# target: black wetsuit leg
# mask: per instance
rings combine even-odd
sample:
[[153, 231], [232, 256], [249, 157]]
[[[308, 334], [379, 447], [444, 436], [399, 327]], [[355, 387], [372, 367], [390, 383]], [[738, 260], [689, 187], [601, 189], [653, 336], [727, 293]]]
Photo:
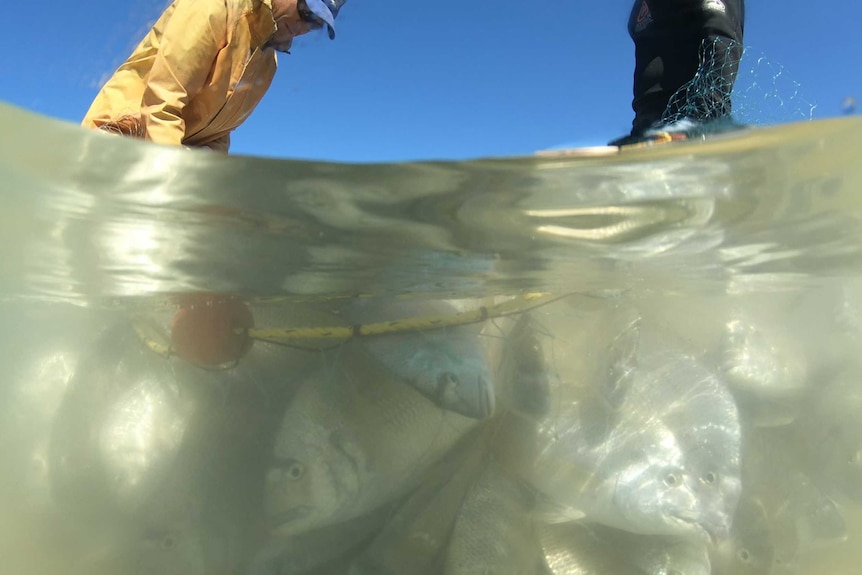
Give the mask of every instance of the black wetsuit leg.
[[[672, 116], [679, 113], [679, 104], [685, 104], [685, 114], [695, 120], [707, 120], [729, 116], [731, 111], [730, 94], [737, 72], [742, 50], [744, 26], [744, 0], [636, 0], [628, 24], [629, 33], [635, 44], [635, 64], [632, 107], [635, 113], [631, 136], [639, 136], [647, 129], [659, 123], [663, 115]], [[706, 66], [701, 71], [709, 89], [694, 91], [680, 102], [671, 98], [679, 89], [693, 79], [698, 70], [702, 56]], [[706, 53], [701, 55], [702, 45]]]

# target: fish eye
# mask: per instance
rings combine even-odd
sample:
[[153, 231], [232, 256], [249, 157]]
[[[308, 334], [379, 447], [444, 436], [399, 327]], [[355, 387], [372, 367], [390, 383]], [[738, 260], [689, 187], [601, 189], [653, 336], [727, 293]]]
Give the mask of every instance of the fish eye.
[[275, 469], [278, 474], [279, 480], [288, 479], [286, 480], [296, 481], [303, 477], [305, 469], [303, 464], [299, 461], [287, 458], [289, 459], [284, 459], [275, 464]]
[[664, 477], [664, 482], [668, 487], [673, 487], [679, 484], [680, 480], [678, 476], [674, 473], [669, 473]]
[[288, 466], [286, 470], [288, 478], [292, 480], [299, 480], [304, 474], [304, 467], [301, 463], [297, 462], [293, 462]]
[[740, 560], [744, 563], [746, 563], [750, 562], [751, 558], [750, 552], [747, 549], [743, 548], [738, 551], [737, 555]]
[[162, 540], [161, 544], [162, 548], [166, 550], [172, 549], [175, 545], [175, 541], [173, 537], [169, 536], [167, 536]]
[[440, 383], [447, 388], [451, 386], [453, 387], [459, 384], [458, 378], [454, 374], [450, 372], [446, 372], [440, 376]]
[[703, 476], [702, 479], [704, 483], [711, 485], [715, 483], [717, 479], [716, 475], [711, 472], [709, 472]]
[[862, 450], [857, 450], [851, 457], [849, 463], [852, 465], [858, 465], [862, 464]]

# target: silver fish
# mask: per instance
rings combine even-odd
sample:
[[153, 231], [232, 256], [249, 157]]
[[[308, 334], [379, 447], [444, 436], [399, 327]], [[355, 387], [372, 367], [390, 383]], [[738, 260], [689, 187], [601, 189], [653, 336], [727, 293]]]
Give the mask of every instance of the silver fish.
[[476, 420], [439, 408], [412, 388], [407, 386], [350, 342], [340, 349], [321, 355], [322, 362], [300, 376], [300, 388], [284, 413], [276, 438], [272, 457], [266, 476], [265, 507], [275, 535], [291, 535], [354, 518], [404, 495], [419, 484], [425, 471], [447, 453], [464, 434], [477, 424]]
[[204, 575], [207, 571], [205, 544], [199, 525], [182, 523], [174, 525], [152, 529], [141, 534], [125, 553], [124, 559], [137, 575]]
[[[94, 485], [102, 498], [110, 496], [127, 511], [145, 505], [184, 442], [192, 425], [201, 437], [200, 449], [222, 452], [213, 459], [224, 459], [225, 452], [243, 442], [260, 442], [279, 423], [285, 404], [293, 392], [288, 375], [320, 357], [310, 341], [308, 351], [258, 341], [237, 364], [223, 369], [202, 369], [175, 357], [167, 358], [151, 350], [147, 343], [170, 347], [167, 320], [160, 311], [139, 310], [131, 317], [121, 317], [84, 354], [65, 395], [55, 425], [52, 447], [52, 469], [55, 489], [60, 492], [69, 487]], [[325, 314], [312, 314], [307, 310], [263, 307], [257, 311], [259, 325], [315, 325], [322, 322], [339, 323]], [[237, 451], [249, 450], [248, 444], [237, 447]]]
[[81, 356], [91, 346], [106, 323], [116, 319], [116, 314], [73, 306], [40, 302], [31, 304], [15, 301], [0, 306], [0, 319], [8, 335], [0, 348], [0, 358], [4, 367], [0, 381], [0, 461], [0, 506], [8, 511], [4, 515], [13, 525], [18, 522], [8, 510], [13, 506], [26, 513], [41, 514], [54, 503], [50, 480], [50, 443], [53, 424]]
[[196, 405], [194, 400], [173, 386], [174, 378], [169, 361], [153, 353], [144, 346], [128, 322], [120, 321], [106, 330], [98, 342], [79, 362], [54, 422], [49, 457], [53, 492], [60, 500], [80, 504], [110, 504], [131, 512], [140, 508], [154, 491], [175, 460]]
[[[622, 310], [595, 297], [581, 296], [570, 296], [518, 315], [498, 318], [488, 322], [482, 330], [482, 340], [494, 372], [499, 402], [504, 411], [517, 414], [529, 420], [539, 421], [548, 419], [573, 390], [581, 388], [594, 371], [607, 368], [607, 346], [624, 326], [628, 325], [631, 312], [628, 308]], [[578, 349], [577, 354], [570, 353], [572, 349]]]
[[[197, 519], [186, 519], [174, 523], [154, 524], [132, 524], [122, 518], [118, 520], [103, 520], [98, 524], [82, 524], [78, 526], [90, 539], [101, 538], [105, 544], [98, 554], [91, 552], [83, 556], [80, 552], [67, 556], [66, 568], [58, 572], [80, 575], [93, 574], [175, 575], [206, 575], [212, 573], [234, 573], [239, 568], [240, 562], [235, 544], [236, 534]], [[114, 529], [110, 534], [105, 533], [107, 527]]]
[[743, 449], [743, 492], [729, 538], [718, 543], [713, 554], [716, 573], [720, 575], [764, 573], [774, 575], [794, 574], [800, 571], [803, 557], [811, 549], [835, 546], [848, 539], [848, 528], [842, 508], [813, 480], [794, 434], [789, 426], [775, 428], [747, 429]]
[[735, 514], [730, 536], [718, 542], [711, 553], [714, 575], [766, 575], [795, 572], [796, 541], [783, 541], [790, 548], [776, 549], [778, 535], [774, 528], [761, 501], [744, 490]]
[[799, 421], [798, 434], [816, 478], [825, 488], [849, 498], [856, 502], [862, 502], [862, 418], [862, 366], [853, 362], [825, 385], [813, 388]]
[[551, 356], [550, 339], [530, 312], [521, 314], [502, 337], [503, 341], [497, 377], [501, 400], [509, 410], [527, 418], [541, 418], [547, 416], [551, 408], [551, 391], [552, 381], [559, 381], [559, 375], [554, 371], [555, 365]]
[[465, 497], [455, 523], [445, 561], [444, 575], [535, 575], [541, 562], [537, 539], [532, 518], [529, 513], [532, 502], [531, 495], [518, 479], [510, 476], [502, 466], [491, 459]]
[[636, 575], [634, 567], [626, 563], [621, 554], [611, 549], [609, 543], [596, 535], [587, 524], [576, 523], [561, 523], [557, 524], [539, 524], [537, 528], [544, 564], [541, 573], [545, 575], [601, 575], [609, 572], [618, 575]]
[[202, 459], [189, 453], [182, 463], [173, 466], [159, 486], [160, 492], [133, 516], [125, 512], [111, 512], [101, 508], [74, 509], [65, 511], [77, 523], [76, 528], [92, 548], [98, 543], [99, 547], [82, 552], [80, 548], [67, 555], [67, 572], [82, 575], [90, 573], [133, 573], [137, 575], [202, 575], [215, 572], [233, 572], [241, 563], [245, 549], [241, 548], [242, 539], [240, 526], [231, 524], [231, 520], [210, 519], [213, 510], [207, 508], [208, 491], [198, 472]]
[[354, 555], [363, 549], [382, 527], [392, 512], [391, 506], [385, 506], [370, 513], [339, 523], [292, 536], [271, 538], [255, 555], [250, 565], [243, 571], [244, 575], [296, 575], [305, 574], [346, 557]]
[[87, 512], [98, 510], [119, 515], [133, 535], [106, 555], [113, 561], [136, 566], [140, 573], [204, 573], [237, 567], [251, 543], [256, 509], [247, 496], [258, 489], [271, 434], [278, 425], [282, 411], [273, 407], [291, 395], [283, 373], [317, 354], [290, 350], [266, 344], [256, 345], [240, 363], [229, 370], [209, 371], [162, 357], [146, 347], [128, 321], [122, 321], [110, 328], [79, 364], [56, 419], [51, 447], [53, 488], [58, 502]]
[[726, 537], [741, 489], [740, 474], [740, 426], [735, 402], [721, 380], [684, 350], [680, 344], [654, 328], [645, 335], [639, 321], [634, 323], [621, 334], [612, 347], [610, 366], [597, 381], [598, 399], [569, 396], [539, 428], [537, 452], [525, 475], [545, 498], [545, 516], [559, 520], [573, 520], [586, 516], [590, 521], [643, 534], [690, 535]]
[[104, 423], [98, 430], [98, 449], [103, 469], [107, 476], [110, 492], [116, 499], [119, 505], [130, 510], [135, 510], [146, 504], [159, 487], [160, 479], [173, 466], [196, 406], [169, 381], [163, 381], [144, 375], [128, 389], [123, 391], [105, 415]]
[[[483, 419], [492, 415], [495, 407], [494, 381], [477, 330], [470, 326], [461, 326], [362, 338], [360, 345], [377, 361], [396, 376], [436, 403], [440, 407], [472, 418]], [[384, 305], [377, 302], [357, 301], [343, 313], [353, 323], [372, 323], [413, 317], [453, 315], [457, 309], [444, 302], [424, 302], [420, 304], [394, 303]]]
[[398, 508], [379, 535], [374, 540], [351, 564], [350, 575], [397, 575], [404, 572], [413, 575], [437, 575], [441, 572], [444, 553], [453, 529], [462, 501], [486, 463], [488, 456], [486, 427], [470, 434], [458, 446], [427, 473], [422, 485], [412, 493]]
[[[117, 554], [126, 565], [133, 566], [132, 572], [142, 575], [191, 575], [235, 571], [243, 561], [251, 541], [251, 522], [244, 514], [244, 509], [250, 505], [246, 491], [234, 489], [236, 478], [228, 469], [246, 463], [234, 454], [234, 447], [210, 426], [209, 418], [197, 417], [187, 431], [180, 449], [169, 468], [161, 473], [155, 490], [132, 515], [124, 515], [134, 532], [129, 541], [117, 548]], [[209, 406], [205, 404], [198, 409], [209, 412]]]
[[790, 336], [790, 332], [782, 325], [776, 322], [769, 323], [752, 319], [750, 312], [747, 317], [740, 317], [726, 323], [727, 338], [721, 353], [722, 374], [732, 391], [745, 420], [760, 426], [771, 426], [782, 425], [792, 422], [801, 406], [802, 397], [808, 382], [808, 371], [807, 356], [799, 341]]
[[644, 536], [640, 539], [624, 533], [620, 539], [623, 546], [628, 549], [629, 560], [643, 572], [649, 575], [711, 575], [711, 566], [707, 546], [702, 543], [697, 543], [684, 539], [676, 539], [659, 536]]
[[790, 573], [797, 567], [803, 555], [812, 549], [838, 545], [848, 538], [849, 532], [843, 509], [815, 479], [820, 470], [809, 467], [794, 433], [786, 427], [753, 431], [747, 433], [743, 461], [744, 494], [757, 502], [762, 509], [774, 549], [773, 573]]
[[711, 569], [707, 546], [703, 543], [668, 536], [640, 535], [597, 525], [570, 523], [566, 524], [545, 524], [538, 528], [547, 575], [602, 575], [612, 573], [616, 575], [710, 575]]
[[[138, 361], [139, 347], [124, 348], [118, 340], [135, 341], [128, 324], [108, 329], [124, 319], [121, 313], [42, 304], [38, 310], [27, 310], [19, 327], [16, 317], [4, 316], [4, 325], [17, 331], [16, 345], [22, 345], [6, 375], [25, 378], [13, 386], [2, 386], [0, 393], [15, 391], [1, 402], [4, 407], [15, 406], [16, 417], [0, 416], [3, 437], [14, 440], [15, 449], [30, 450], [29, 465], [5, 466], [7, 453], [0, 454], [6, 478], [26, 491], [9, 491], [15, 498], [14, 506], [2, 501], [5, 512], [0, 528], [3, 535], [0, 553], [9, 572], [36, 573], [105, 574], [123, 572], [122, 563], [117, 561], [117, 551], [129, 543], [134, 527], [116, 506], [125, 482], [114, 477], [101, 451], [100, 437], [118, 399], [135, 389], [136, 379], [123, 379], [132, 372], [132, 364], [142, 368], [149, 358]], [[156, 466], [165, 469], [172, 448], [163, 444], [150, 453]], [[155, 405], [157, 420], [181, 405], [165, 410]], [[0, 484], [0, 501], [8, 494], [5, 486]], [[15, 430], [4, 426], [14, 422]], [[156, 429], [150, 437], [161, 436]], [[12, 344], [3, 350], [13, 352]], [[5, 533], [11, 526], [15, 534]]]

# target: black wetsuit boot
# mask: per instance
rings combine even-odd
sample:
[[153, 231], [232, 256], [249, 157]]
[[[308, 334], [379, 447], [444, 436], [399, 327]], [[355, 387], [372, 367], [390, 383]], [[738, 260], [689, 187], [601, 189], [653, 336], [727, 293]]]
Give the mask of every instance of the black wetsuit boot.
[[683, 137], [691, 126], [717, 125], [725, 121], [730, 123], [731, 104], [730, 97], [742, 53], [744, 22], [744, 0], [636, 0], [627, 26], [635, 46], [635, 64], [632, 107], [635, 113], [631, 134], [614, 141], [613, 146], [655, 139], [656, 134], [676, 133]]

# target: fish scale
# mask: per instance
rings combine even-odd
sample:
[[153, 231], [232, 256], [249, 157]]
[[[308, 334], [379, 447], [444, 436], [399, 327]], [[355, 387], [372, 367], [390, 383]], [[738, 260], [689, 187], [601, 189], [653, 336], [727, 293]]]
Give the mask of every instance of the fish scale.
[[362, 397], [365, 401], [351, 402], [350, 411], [359, 419], [376, 420], [380, 425], [360, 427], [356, 431], [357, 435], [364, 436], [367, 445], [375, 446], [379, 442], [388, 442], [394, 437], [400, 437], [401, 441], [389, 451], [381, 452], [381, 457], [400, 459], [403, 453], [419, 455], [416, 464], [423, 464], [424, 457], [420, 455], [423, 449], [430, 447], [424, 440], [413, 443], [414, 436], [410, 432], [412, 427], [418, 425], [428, 430], [430, 437], [434, 435], [433, 430], [437, 429], [444, 440], [447, 430], [447, 424], [451, 421], [463, 421], [463, 416], [441, 410], [423, 396], [407, 386], [403, 386], [399, 389], [392, 386], [386, 371], [370, 362], [364, 354], [347, 352], [341, 356], [342, 364], [338, 367], [344, 370], [344, 376], [348, 377], [348, 371], [364, 375], [354, 388], [357, 398]]
[[[726, 535], [741, 487], [739, 467], [740, 431], [738, 415], [731, 395], [719, 378], [689, 355], [681, 344], [660, 330], [633, 322], [611, 344], [612, 371], [599, 371], [598, 397], [571, 397], [572, 389], [554, 390], [563, 397], [558, 411], [538, 424], [536, 454], [523, 473], [544, 497], [541, 513], [549, 517], [576, 519], [584, 515], [597, 523], [646, 534]], [[588, 429], [596, 420], [606, 431], [597, 436]], [[604, 381], [601, 374], [607, 374], [617, 381]], [[606, 400], [602, 397], [603, 389], [612, 395]]]
[[509, 475], [493, 458], [487, 464], [465, 497], [455, 523], [445, 561], [444, 575], [535, 575], [540, 561], [538, 545], [529, 511], [532, 501], [527, 492], [517, 479]]
[[592, 524], [569, 523], [557, 525], [539, 525], [538, 530], [547, 575], [711, 575], [711, 566], [706, 545], [673, 537], [640, 535]]
[[[495, 406], [495, 388], [489, 365], [479, 337], [479, 329], [469, 326], [450, 327], [361, 338], [355, 347], [365, 352], [372, 360], [405, 384], [414, 388], [441, 408], [477, 419], [485, 419], [493, 414]], [[344, 316], [354, 323], [359, 323], [427, 316], [453, 316], [457, 311], [454, 306], [446, 302], [425, 302], [418, 304], [401, 302], [384, 304], [373, 301], [354, 301], [343, 310]]]
[[322, 364], [304, 374], [299, 390], [285, 411], [275, 442], [274, 461], [299, 461], [304, 471], [301, 477], [291, 481], [274, 468], [269, 471], [265, 506], [275, 533], [281, 536], [300, 533], [356, 517], [398, 497], [418, 485], [425, 470], [441, 458], [477, 421], [440, 408], [376, 363], [356, 346], [348, 344], [331, 356], [329, 366]]

